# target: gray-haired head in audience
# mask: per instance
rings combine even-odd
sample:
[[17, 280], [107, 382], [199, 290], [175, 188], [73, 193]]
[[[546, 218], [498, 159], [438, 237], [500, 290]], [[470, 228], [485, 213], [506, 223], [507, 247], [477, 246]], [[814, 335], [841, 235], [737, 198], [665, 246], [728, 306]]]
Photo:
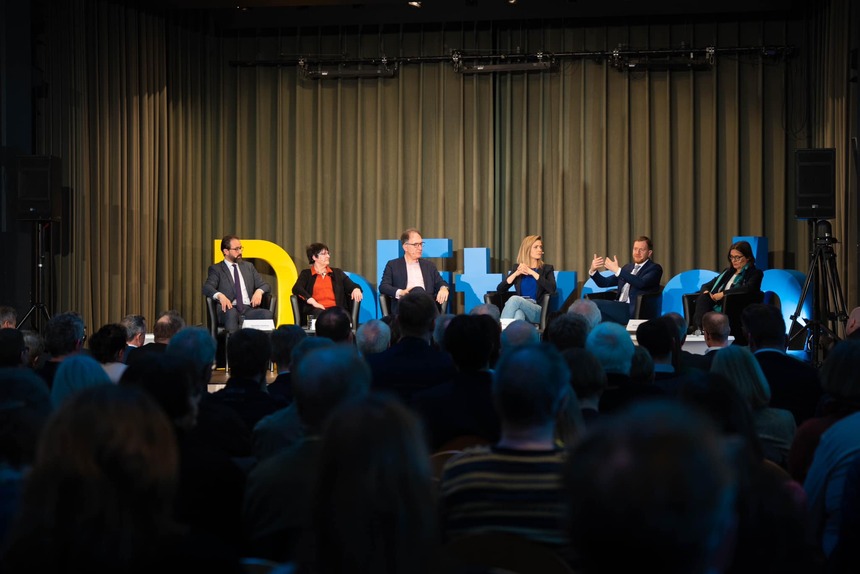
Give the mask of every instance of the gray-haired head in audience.
[[601, 323], [602, 319], [601, 311], [595, 302], [588, 299], [578, 299], [573, 302], [568, 310], [568, 313], [580, 315], [586, 318], [589, 328], [589, 332], [597, 325]]
[[391, 333], [391, 329], [385, 322], [376, 319], [372, 319], [360, 325], [356, 333], [356, 345], [359, 353], [363, 356], [384, 352], [390, 345]]
[[606, 372], [625, 375], [629, 375], [635, 348], [630, 336], [624, 327], [616, 323], [605, 322], [598, 325], [589, 333], [586, 343], [586, 349], [592, 352], [600, 362]]

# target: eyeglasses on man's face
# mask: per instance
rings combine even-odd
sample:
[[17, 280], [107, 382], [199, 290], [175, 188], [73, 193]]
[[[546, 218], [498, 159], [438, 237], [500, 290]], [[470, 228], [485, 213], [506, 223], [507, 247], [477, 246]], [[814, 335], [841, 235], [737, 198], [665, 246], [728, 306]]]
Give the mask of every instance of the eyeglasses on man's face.
[[243, 247], [241, 246], [237, 246], [239, 247], [232, 247], [227, 250], [231, 251], [243, 251]]
[[405, 245], [418, 248], [423, 248], [423, 247], [425, 244], [425, 242], [417, 242], [413, 243], [406, 243]]

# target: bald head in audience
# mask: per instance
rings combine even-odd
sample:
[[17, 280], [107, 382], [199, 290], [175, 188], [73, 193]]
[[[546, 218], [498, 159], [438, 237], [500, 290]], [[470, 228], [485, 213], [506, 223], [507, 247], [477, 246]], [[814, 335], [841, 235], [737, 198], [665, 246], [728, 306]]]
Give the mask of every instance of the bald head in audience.
[[704, 339], [707, 346], [717, 348], [726, 347], [729, 343], [730, 327], [727, 315], [711, 311], [705, 314], [702, 320], [702, 327]]

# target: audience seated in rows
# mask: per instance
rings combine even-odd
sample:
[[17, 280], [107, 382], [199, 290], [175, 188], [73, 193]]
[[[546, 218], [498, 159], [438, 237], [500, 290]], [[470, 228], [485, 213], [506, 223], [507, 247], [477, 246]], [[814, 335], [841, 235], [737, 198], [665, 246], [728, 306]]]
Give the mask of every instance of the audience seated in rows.
[[227, 349], [230, 376], [226, 383], [225, 387], [213, 393], [212, 398], [236, 411], [250, 430], [261, 418], [274, 412], [286, 405], [283, 399], [270, 395], [266, 389], [266, 373], [271, 355], [271, 341], [268, 333], [253, 329], [240, 329], [231, 335]]
[[645, 347], [637, 345], [634, 350], [634, 353], [631, 362], [630, 375], [631, 383], [635, 385], [653, 385], [655, 378], [655, 366], [651, 355]]
[[154, 341], [134, 349], [129, 350], [126, 357], [126, 363], [131, 364], [136, 361], [149, 359], [154, 354], [163, 353], [166, 349], [171, 338], [183, 328], [186, 326], [184, 320], [176, 310], [169, 310], [162, 313], [157, 319], [153, 328]]
[[127, 331], [121, 324], [106, 324], [95, 333], [89, 341], [90, 355], [101, 364], [112, 383], [118, 383], [127, 365], [122, 361], [126, 345]]
[[12, 367], [21, 368], [26, 366], [28, 351], [23, 333], [15, 328], [0, 328], [0, 368]]
[[719, 352], [715, 358], [711, 369], [712, 373], [721, 374], [734, 384], [752, 409], [756, 432], [762, 444], [765, 457], [783, 468], [787, 467], [788, 453], [796, 431], [794, 419], [790, 412], [784, 409], [769, 406], [771, 397], [770, 388], [757, 361], [747, 348], [739, 346], [732, 346]]
[[59, 407], [66, 399], [85, 388], [107, 384], [111, 384], [110, 378], [99, 363], [88, 355], [80, 353], [67, 358], [60, 363], [55, 375], [51, 389], [51, 400], [55, 407]]
[[406, 294], [399, 300], [397, 321], [402, 335], [401, 339], [385, 351], [366, 357], [373, 375], [373, 389], [394, 393], [407, 404], [411, 403], [412, 398], [415, 393], [450, 379], [455, 373], [454, 365], [449, 354], [432, 346], [431, 341], [434, 324], [438, 311], [434, 300], [426, 293], [420, 290]]
[[43, 572], [89, 572], [99, 574], [118, 572], [137, 574], [165, 571], [197, 571], [213, 573], [239, 573], [239, 559], [225, 547], [186, 533], [173, 519], [173, 505], [179, 460], [174, 430], [160, 407], [141, 390], [107, 384], [85, 389], [68, 399], [50, 419], [42, 433], [33, 467], [26, 480], [20, 510], [7, 537], [7, 545], [0, 566], [6, 573]]
[[172, 337], [165, 352], [166, 355], [178, 357], [190, 363], [197, 389], [197, 394], [200, 398], [197, 407], [197, 425], [185, 431], [185, 441], [189, 443], [199, 443], [202, 448], [215, 449], [236, 460], [244, 460], [252, 455], [251, 431], [237, 412], [231, 407], [224, 404], [207, 391], [212, 372], [212, 366], [215, 359], [216, 343], [208, 329], [201, 327], [186, 327]]
[[[281, 325], [271, 333], [272, 354], [271, 361], [277, 365], [277, 376], [273, 382], [269, 383], [267, 389], [270, 395], [282, 398], [287, 406], [293, 402], [291, 363], [291, 356], [294, 348], [308, 336], [303, 328], [297, 325]], [[319, 327], [317, 327], [317, 336], [321, 336], [319, 332]]]
[[411, 412], [391, 396], [374, 394], [357, 401], [348, 401], [333, 413], [323, 435], [317, 470], [319, 478], [313, 499], [311, 535], [313, 542], [306, 547], [313, 551], [302, 570], [312, 572], [348, 572], [352, 574], [428, 574], [437, 570], [433, 569], [438, 537], [429, 459], [420, 423]]
[[444, 332], [443, 348], [450, 354], [457, 371], [452, 378], [428, 389], [416, 393], [413, 398], [413, 407], [421, 415], [427, 430], [431, 452], [435, 452], [455, 438], [468, 435], [480, 437], [488, 443], [495, 443], [499, 437], [499, 421], [493, 406], [492, 391], [492, 374], [489, 367], [493, 351], [493, 337], [498, 329], [494, 320], [486, 315], [460, 315], [454, 317]]
[[370, 386], [370, 370], [353, 349], [345, 346], [327, 346], [310, 352], [297, 363], [294, 383], [295, 403], [306, 435], [292, 446], [261, 461], [250, 473], [244, 499], [243, 521], [251, 555], [263, 557], [281, 562], [294, 559], [298, 549], [308, 543], [303, 538], [310, 528], [314, 486], [323, 479], [316, 471], [322, 445], [320, 440], [324, 426], [332, 412], [343, 403], [366, 395]]
[[444, 536], [448, 540], [483, 531], [496, 531], [517, 534], [562, 552], [566, 550], [568, 542], [563, 523], [562, 467], [566, 452], [556, 444], [556, 420], [572, 393], [569, 382], [570, 376], [567, 366], [557, 350], [547, 345], [537, 344], [522, 346], [503, 353], [493, 377], [493, 398], [501, 425], [501, 439], [494, 445], [469, 449], [449, 460], [445, 467], [440, 486], [439, 504]]
[[[276, 453], [291, 447], [305, 436], [304, 426], [300, 419], [295, 399], [291, 404], [261, 419], [253, 428], [253, 446], [254, 454], [260, 462]], [[305, 338], [296, 345], [291, 354], [291, 364], [295, 369], [302, 362], [305, 356], [318, 349], [335, 346], [336, 344], [328, 338], [316, 336]]]
[[829, 399], [825, 404], [823, 416], [808, 420], [800, 428], [790, 454], [790, 470], [793, 477], [803, 482], [809, 501], [811, 528], [825, 555], [829, 555], [837, 543], [841, 517], [841, 502], [847, 470], [853, 458], [860, 456], [860, 345], [860, 341], [846, 340], [835, 345], [822, 366], [821, 377], [823, 387]]
[[735, 490], [732, 471], [719, 436], [703, 417], [677, 404], [657, 402], [637, 405], [617, 416], [607, 418], [574, 447], [568, 459], [564, 495], [568, 510], [569, 539], [576, 559], [576, 571], [585, 574], [604, 572], [635, 572], [644, 568], [663, 573], [703, 574], [720, 571], [731, 543], [730, 539], [734, 518]]
[[192, 361], [178, 354], [165, 352], [151, 355], [146, 361], [137, 361], [129, 365], [121, 380], [121, 384], [142, 389], [160, 406], [170, 421], [176, 435], [179, 452], [179, 464], [177, 490], [175, 502], [175, 517], [177, 521], [188, 526], [197, 534], [222, 545], [232, 545], [235, 552], [241, 551], [241, 507], [245, 483], [245, 472], [224, 449], [188, 436], [197, 425], [201, 390], [195, 379], [198, 374]]
[[785, 322], [781, 312], [777, 307], [761, 304], [753, 304], [745, 308], [741, 316], [742, 325], [748, 340], [749, 348], [754, 354], [771, 389], [771, 406], [788, 410], [792, 413], [798, 426], [815, 415], [822, 393], [817, 371], [815, 368], [786, 354], [787, 340]]
[[581, 348], [570, 348], [562, 351], [562, 355], [566, 362], [571, 373], [570, 384], [578, 400], [585, 429], [592, 425], [600, 418], [599, 405], [600, 398], [607, 386], [607, 377], [601, 364], [591, 352]]
[[[0, 548], [5, 541], [10, 523], [18, 508], [24, 479], [34, 460], [38, 441], [43, 428], [53, 409], [48, 390], [43, 380], [31, 370], [17, 366], [0, 368]], [[11, 331], [20, 334], [15, 328], [0, 329], [0, 333]]]
[[600, 362], [607, 376], [607, 385], [600, 399], [599, 410], [605, 413], [610, 413], [621, 409], [629, 403], [662, 394], [660, 390], [652, 385], [634, 383], [630, 376], [632, 361], [635, 351], [635, 347], [629, 335], [622, 325], [612, 322], [603, 322], [595, 327], [589, 334], [585, 346]]
[[46, 382], [49, 388], [52, 386], [55, 375], [62, 361], [79, 352], [82, 348], [85, 338], [85, 332], [83, 320], [77, 312], [65, 312], [53, 316], [46, 324], [44, 337], [45, 343], [45, 349], [49, 357], [37, 372]]
[[820, 415], [807, 420], [798, 427], [789, 455], [788, 470], [797, 481], [803, 482], [811, 465], [821, 437], [834, 423], [860, 410], [860, 342], [848, 340], [836, 345], [822, 364], [819, 375], [825, 397], [822, 403]]
[[[354, 570], [378, 566], [377, 560], [399, 561], [406, 572], [438, 568], [433, 559], [446, 557], [433, 536], [413, 537], [436, 525], [427, 453], [462, 439], [494, 445], [471, 448], [449, 460], [438, 485], [440, 525], [447, 541], [465, 541], [470, 532], [502, 531], [525, 537], [562, 555], [578, 572], [591, 572], [586, 560], [597, 551], [569, 544], [568, 500], [574, 500], [559, 478], [570, 448], [577, 449], [623, 420], [646, 420], [631, 413], [651, 408], [644, 403], [670, 392], [714, 421], [728, 466], [733, 497], [728, 504], [733, 527], [718, 533], [705, 554], [713, 572], [815, 572], [830, 552], [835, 569], [847, 552], [839, 545], [842, 499], [834, 493], [852, 490], [845, 480], [856, 452], [849, 417], [860, 410], [854, 351], [846, 341], [836, 344], [821, 371], [824, 391], [794, 397], [794, 416], [762, 416], [773, 403], [752, 409], [767, 392], [762, 356], [784, 356], [784, 322], [752, 317], [748, 340], [756, 355], [721, 338], [720, 314], [704, 338], [721, 349], [697, 359], [713, 359], [712, 374], [681, 351], [687, 323], [676, 313], [640, 324], [635, 347], [624, 327], [612, 323], [587, 324], [588, 304], [554, 315], [541, 337], [534, 325], [513, 321], [503, 332], [489, 307], [468, 315], [440, 316], [431, 299], [417, 292], [402, 297], [399, 315], [361, 325], [354, 338], [334, 314], [330, 332], [318, 324], [314, 338], [292, 325], [270, 333], [240, 329], [229, 341], [231, 375], [222, 391], [208, 394], [216, 343], [206, 328], [184, 328], [171, 337], [164, 353], [143, 362], [132, 361], [121, 385], [145, 388], [166, 412], [180, 455], [169, 520], [187, 529], [181, 540], [205, 540], [220, 551], [226, 568], [235, 567], [235, 552], [283, 562], [304, 572], [348, 561]], [[386, 472], [408, 462], [412, 478], [374, 491], [350, 475], [330, 476], [323, 466], [344, 473], [360, 464], [380, 465], [361, 437], [380, 447], [390, 439], [409, 451], [387, 461]], [[67, 395], [61, 406], [90, 391], [87, 384], [110, 387], [98, 362], [77, 351], [84, 336], [81, 321], [81, 337], [56, 375], [55, 396]], [[336, 438], [353, 458], [323, 463], [327, 432], [336, 419], [324, 414], [351, 408], [387, 420], [374, 429], [367, 419], [344, 420]], [[329, 387], [320, 380], [335, 372], [354, 382], [365, 377], [357, 407], [355, 397], [314, 403]], [[373, 532], [385, 519], [350, 514], [355, 503], [362, 509], [414, 508], [415, 516], [400, 516], [400, 532]], [[0, 510], [7, 518], [14, 512], [26, 467], [0, 476]], [[815, 541], [805, 537], [807, 492], [770, 458], [783, 465], [789, 443], [791, 476], [806, 476]], [[117, 354], [99, 351], [102, 335], [116, 330], [119, 348], [128, 342], [128, 329], [107, 325], [89, 340], [93, 356], [115, 358]], [[631, 524], [648, 524], [632, 492], [619, 495], [617, 508], [629, 503]], [[820, 415], [802, 424], [794, 441], [782, 431], [804, 410], [814, 414], [820, 401]], [[677, 431], [657, 424], [640, 437], [643, 445]], [[642, 470], [644, 483], [664, 472], [679, 479], [682, 460], [673, 468]], [[606, 492], [617, 486], [612, 458], [603, 460]], [[357, 540], [343, 540], [360, 528], [372, 538], [359, 558]], [[692, 544], [673, 530], [661, 543], [667, 549]], [[20, 364], [24, 345], [17, 330], [8, 354]], [[680, 489], [678, 495], [704, 511], [694, 488]], [[279, 365], [277, 382], [266, 385], [269, 360]], [[653, 451], [646, 448], [628, 462], [637, 469]], [[417, 502], [388, 506], [395, 497], [420, 494]], [[395, 540], [412, 554], [388, 553], [386, 545]], [[530, 485], [543, 477], [553, 486], [542, 491]], [[657, 488], [657, 500], [641, 509], [663, 512]], [[349, 500], [320, 496], [322, 492], [349, 493]], [[478, 496], [489, 502], [487, 508], [468, 505]], [[757, 389], [750, 398], [737, 390], [751, 385]], [[517, 493], [512, 502], [498, 494], [507, 489]], [[613, 557], [600, 568], [607, 569], [626, 557]], [[0, 396], [0, 425], [7, 414]], [[377, 436], [383, 426], [397, 435]], [[518, 472], [526, 478], [521, 484], [512, 481]], [[601, 450], [610, 458], [622, 450]], [[612, 430], [607, 440], [625, 436]], [[683, 443], [669, 445], [683, 453]], [[395, 397], [379, 396], [387, 388]], [[332, 506], [349, 511], [339, 516]], [[553, 372], [552, 383], [541, 383]], [[354, 527], [345, 533], [331, 529]], [[616, 539], [619, 548], [630, 542]]]

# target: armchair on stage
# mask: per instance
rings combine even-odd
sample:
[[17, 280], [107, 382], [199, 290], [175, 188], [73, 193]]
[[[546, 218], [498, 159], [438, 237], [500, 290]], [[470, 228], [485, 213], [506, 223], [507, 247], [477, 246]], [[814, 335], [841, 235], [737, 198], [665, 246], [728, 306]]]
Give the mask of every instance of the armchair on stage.
[[[210, 333], [215, 340], [217, 345], [216, 356], [216, 366], [221, 367], [227, 367], [226, 352], [228, 334], [223, 323], [219, 322], [217, 310], [219, 303], [209, 297], [204, 297], [206, 302], [207, 314], [207, 322]], [[277, 297], [264, 291], [260, 307], [267, 308], [271, 311], [273, 317], [276, 317], [276, 305]]]
[[[734, 293], [729, 290], [723, 292], [722, 312], [729, 318], [730, 334], [734, 339], [736, 344], [747, 345], [747, 340], [742, 328], [741, 317], [744, 309], [751, 304], [757, 304], [765, 302], [765, 291], [757, 291]], [[690, 325], [695, 312], [696, 300], [701, 292], [685, 293], [682, 300], [685, 318]], [[778, 295], [769, 291], [768, 302], [778, 305]]]
[[[505, 304], [509, 298], [517, 294], [515, 291], [502, 292], [504, 293], [492, 292], [484, 294], [484, 303], [496, 305], [500, 311], [504, 308]], [[555, 295], [544, 294], [539, 303], [541, 308], [540, 321], [537, 325], [538, 331], [542, 333], [546, 327], [551, 301]]]
[[[382, 293], [378, 294], [381, 317], [388, 317], [391, 313], [391, 297]], [[450, 313], [450, 298], [443, 306], [436, 302], [437, 309], [440, 314]]]

